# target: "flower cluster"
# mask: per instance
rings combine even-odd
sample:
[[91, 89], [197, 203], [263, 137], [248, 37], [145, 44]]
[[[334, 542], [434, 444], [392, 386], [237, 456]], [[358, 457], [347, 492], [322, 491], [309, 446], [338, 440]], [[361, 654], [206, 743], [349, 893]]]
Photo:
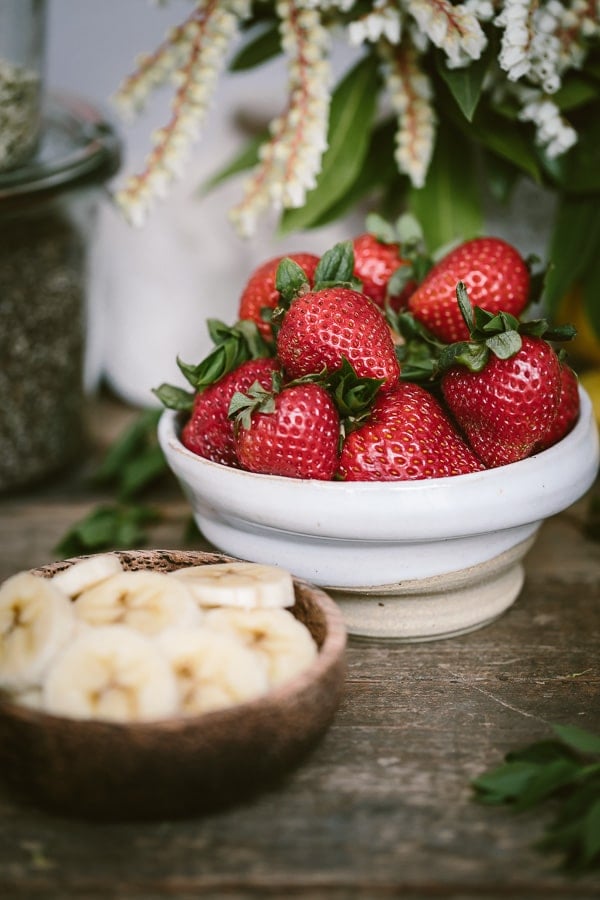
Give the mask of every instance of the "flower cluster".
[[[330, 33], [343, 34], [362, 57], [370, 56], [378, 70], [378, 98], [381, 109], [391, 109], [395, 118], [394, 160], [398, 173], [417, 191], [426, 183], [450, 84], [459, 106], [462, 96], [456, 78], [470, 79], [465, 94], [476, 95], [476, 102], [505, 117], [507, 130], [519, 130], [539, 155], [541, 166], [564, 155], [579, 141], [582, 117], [569, 115], [584, 101], [565, 102], [560, 89], [573, 85], [573, 79], [600, 46], [600, 3], [596, 0], [466, 0], [278, 0], [267, 2], [257, 0], [193, 0], [193, 10], [186, 21], [172, 30], [158, 50], [140, 58], [136, 72], [125, 80], [116, 96], [122, 108], [130, 112], [141, 108], [154, 88], [170, 81], [175, 88], [171, 121], [154, 135], [154, 145], [142, 173], [131, 177], [115, 197], [132, 222], [141, 222], [154, 196], [164, 194], [172, 178], [180, 173], [191, 142], [198, 134], [220, 71], [243, 20], [278, 31], [280, 49], [288, 61], [288, 100], [285, 110], [271, 122], [268, 139], [261, 146], [239, 203], [230, 216], [240, 235], [252, 235], [259, 216], [271, 208], [281, 212], [303, 207], [311, 191], [318, 190], [335, 92], [329, 63]], [[574, 85], [585, 101], [600, 96], [598, 68], [590, 83]], [[474, 112], [464, 113], [467, 131]], [[507, 153], [510, 163], [520, 155]]]
[[289, 103], [285, 112], [270, 123], [270, 138], [259, 150], [260, 162], [246, 184], [242, 202], [231, 211], [231, 218], [240, 235], [247, 236], [253, 234], [259, 214], [271, 205], [276, 209], [301, 207], [304, 202], [307, 191], [315, 187], [323, 153], [327, 146], [327, 131], [330, 95], [330, 66], [328, 60], [329, 32], [322, 26], [318, 10], [299, 8], [293, 0], [279, 0], [276, 8], [280, 22], [281, 45], [289, 60]]
[[173, 30], [155, 53], [139, 57], [137, 71], [124, 81], [114, 99], [126, 117], [143, 108], [152, 90], [169, 81], [175, 86], [171, 120], [153, 134], [153, 148], [147, 159], [144, 171], [131, 177], [114, 197], [131, 224], [142, 224], [152, 200], [165, 195], [172, 180], [182, 174], [191, 143], [199, 132], [232, 39], [237, 33], [237, 22], [250, 12], [246, 0], [201, 0], [183, 24]]

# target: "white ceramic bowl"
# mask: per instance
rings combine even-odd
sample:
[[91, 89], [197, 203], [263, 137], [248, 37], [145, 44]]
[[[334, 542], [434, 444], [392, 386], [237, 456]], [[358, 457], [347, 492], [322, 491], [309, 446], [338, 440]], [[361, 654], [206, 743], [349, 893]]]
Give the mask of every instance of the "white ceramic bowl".
[[409, 640], [426, 640], [463, 633], [490, 622], [514, 603], [523, 583], [522, 559], [532, 544], [542, 521], [572, 504], [588, 490], [598, 474], [599, 456], [598, 432], [588, 394], [581, 388], [581, 415], [575, 428], [560, 442], [544, 452], [514, 464], [460, 476], [408, 482], [323, 482], [254, 474], [207, 461], [187, 450], [180, 442], [178, 414], [166, 410], [159, 423], [159, 441], [168, 462], [189, 499], [198, 526], [208, 541], [229, 554], [253, 561], [279, 564], [294, 574], [326, 589], [341, 606], [349, 633]]

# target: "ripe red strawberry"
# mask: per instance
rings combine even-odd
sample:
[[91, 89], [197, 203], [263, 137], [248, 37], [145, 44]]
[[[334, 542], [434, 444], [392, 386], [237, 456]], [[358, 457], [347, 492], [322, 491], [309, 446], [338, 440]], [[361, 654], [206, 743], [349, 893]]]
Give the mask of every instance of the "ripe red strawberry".
[[447, 343], [468, 339], [468, 333], [456, 300], [456, 287], [459, 280], [465, 284], [473, 304], [492, 313], [503, 311], [518, 317], [526, 305], [529, 292], [530, 274], [526, 264], [516, 249], [501, 239], [490, 237], [469, 240], [450, 252], [432, 268], [409, 298], [408, 307], [415, 317], [438, 338]]
[[416, 480], [458, 475], [481, 470], [485, 468], [461, 438], [448, 416], [434, 396], [416, 384], [401, 381], [394, 390], [379, 396], [366, 423], [350, 434], [346, 439], [341, 453], [338, 473], [345, 481], [375, 481]]
[[234, 394], [239, 391], [245, 392], [256, 380], [266, 388], [271, 386], [273, 372], [279, 368], [278, 362], [271, 358], [260, 358], [246, 362], [203, 390], [196, 394], [190, 417], [182, 429], [181, 440], [186, 448], [205, 458], [228, 466], [239, 467], [235, 450], [233, 422], [228, 417], [229, 405]]
[[534, 452], [540, 452], [556, 443], [568, 434], [574, 426], [579, 416], [580, 403], [577, 374], [564, 362], [560, 365], [561, 377], [561, 384], [559, 402], [556, 415], [549, 431], [543, 440], [535, 446]]
[[331, 372], [339, 369], [346, 357], [358, 377], [367, 377], [383, 380], [383, 390], [389, 389], [397, 382], [400, 370], [389, 329], [379, 308], [365, 295], [345, 287], [332, 287], [300, 294], [291, 304], [283, 319], [277, 338], [277, 352], [287, 376], [293, 379], [327, 370]]
[[340, 422], [334, 403], [325, 389], [314, 382], [287, 386], [274, 396], [266, 391], [252, 390], [248, 393], [249, 405], [244, 409], [244, 398], [237, 395], [237, 407], [232, 404], [231, 413], [240, 412], [241, 417], [235, 424], [235, 445], [238, 458], [242, 467], [252, 472], [307, 479], [331, 480], [337, 468]]
[[488, 467], [496, 467], [518, 461], [530, 455], [538, 444], [546, 439], [556, 417], [561, 387], [561, 366], [556, 352], [544, 338], [521, 335], [521, 349], [503, 360], [491, 352], [482, 371], [474, 372], [459, 364], [451, 367], [442, 377], [441, 386], [445, 401], [465, 435], [470, 446]]
[[[240, 298], [238, 315], [240, 319], [249, 319], [256, 322], [263, 337], [268, 340], [272, 337], [270, 325], [261, 318], [261, 309], [266, 308], [272, 309], [277, 306], [280, 296], [276, 288], [276, 273], [279, 264], [284, 257], [280, 256], [266, 261], [252, 273], [243, 290]], [[320, 257], [310, 253], [295, 253], [288, 256], [299, 265], [306, 275], [311, 285]]]
[[367, 232], [354, 238], [352, 242], [354, 255], [354, 275], [362, 282], [363, 292], [375, 302], [377, 306], [383, 308], [387, 299], [393, 309], [398, 310], [405, 307], [411, 293], [416, 288], [416, 283], [412, 281], [398, 294], [388, 296], [388, 284], [393, 273], [403, 265], [409, 265], [408, 260], [404, 260], [401, 255], [399, 242], [387, 243], [380, 240], [372, 234]]

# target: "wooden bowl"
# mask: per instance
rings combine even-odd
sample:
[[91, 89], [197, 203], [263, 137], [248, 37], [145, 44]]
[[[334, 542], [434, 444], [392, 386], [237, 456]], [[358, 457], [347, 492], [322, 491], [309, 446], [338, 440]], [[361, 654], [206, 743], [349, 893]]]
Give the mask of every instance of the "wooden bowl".
[[[298, 676], [256, 700], [190, 718], [179, 717], [150, 723], [120, 724], [98, 721], [82, 721], [51, 715], [13, 703], [0, 693], [0, 771], [12, 790], [57, 813], [98, 820], [124, 820], [178, 817], [216, 810], [245, 799], [261, 789], [276, 786], [283, 776], [300, 762], [327, 729], [340, 702], [344, 683], [346, 633], [339, 609], [324, 592], [300, 580], [294, 580], [296, 601], [292, 613], [309, 628], [320, 650], [314, 663]], [[118, 552], [124, 568], [169, 571], [180, 567], [228, 561], [231, 557], [216, 553], [151, 550]], [[73, 558], [32, 570], [47, 578], [77, 561]]]

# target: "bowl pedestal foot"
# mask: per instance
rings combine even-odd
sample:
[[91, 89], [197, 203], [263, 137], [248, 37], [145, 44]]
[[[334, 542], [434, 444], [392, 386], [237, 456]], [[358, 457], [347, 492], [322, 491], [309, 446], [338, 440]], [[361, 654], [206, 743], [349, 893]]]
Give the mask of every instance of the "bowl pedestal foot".
[[515, 561], [513, 553], [505, 553], [491, 561], [448, 575], [350, 591], [327, 587], [327, 591], [341, 609], [348, 633], [355, 636], [404, 642], [422, 642], [458, 636], [480, 628], [492, 622], [510, 608], [520, 593], [524, 580], [524, 569], [520, 561], [522, 554]]

